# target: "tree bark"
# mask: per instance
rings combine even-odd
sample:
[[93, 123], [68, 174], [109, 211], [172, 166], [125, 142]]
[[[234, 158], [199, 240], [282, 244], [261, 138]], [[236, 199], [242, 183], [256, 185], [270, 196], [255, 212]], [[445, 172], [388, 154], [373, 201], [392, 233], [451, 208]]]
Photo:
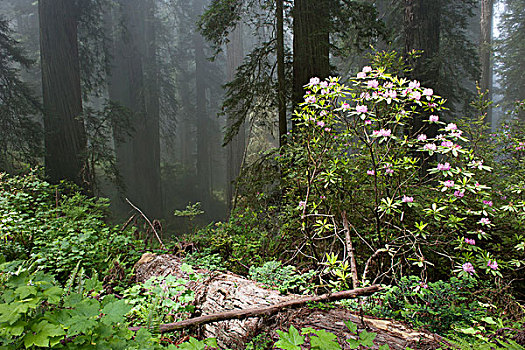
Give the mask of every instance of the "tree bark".
[[79, 10], [75, 2], [68, 0], [39, 0], [40, 44], [42, 79], [42, 87], [44, 107], [45, 155], [46, 174], [50, 181], [56, 183], [64, 179], [69, 180], [83, 187], [90, 187], [83, 181], [89, 178], [86, 173], [88, 171], [86, 162], [87, 140], [85, 129], [82, 117], [82, 105], [80, 79], [80, 70], [78, 52], [77, 30]]
[[154, 9], [152, 1], [145, 2], [134, 0], [118, 0], [118, 7], [113, 17], [113, 39], [110, 45], [109, 79], [108, 88], [110, 100], [118, 103], [129, 110], [129, 120], [113, 120], [113, 133], [117, 165], [124, 187], [124, 197], [128, 197], [150, 217], [157, 218], [162, 215], [162, 205], [160, 175], [160, 149], [158, 95], [154, 19]]
[[324, 79], [328, 77], [330, 72], [329, 51], [330, 42], [329, 37], [330, 31], [329, 0], [295, 0], [293, 11], [293, 102], [294, 108], [299, 104], [304, 101], [303, 97], [305, 93], [304, 86], [308, 83], [310, 78], [317, 77]]
[[283, 0], [276, 0], [276, 42], [277, 64], [278, 92], [278, 107], [279, 143], [281, 148], [285, 142], [285, 136], [287, 132], [286, 104], [285, 67], [284, 44], [284, 35]]
[[[486, 93], [485, 98], [486, 101], [492, 101], [492, 78], [493, 74], [492, 61], [492, 32], [493, 10], [493, 0], [481, 0], [481, 17], [480, 21], [481, 33], [480, 48], [481, 70], [480, 88], [482, 93]], [[490, 106], [486, 112], [485, 121], [488, 126], [492, 126], [492, 109]]]
[[[187, 283], [187, 287], [195, 292], [196, 317], [179, 323], [159, 326], [161, 331], [167, 331], [199, 325], [195, 331], [203, 337], [215, 337], [221, 348], [244, 349], [246, 344], [253, 337], [261, 333], [268, 334], [275, 342], [277, 338], [276, 329], [288, 330], [291, 324], [299, 330], [303, 327], [312, 327], [316, 329], [324, 329], [337, 335], [345, 350], [349, 348], [342, 340], [356, 337], [349, 333], [343, 322], [349, 320], [357, 324], [360, 331], [364, 329], [378, 333], [375, 350], [380, 344], [389, 344], [391, 349], [404, 349], [408, 346], [419, 349], [438, 349], [439, 338], [427, 332], [416, 332], [399, 323], [367, 317], [361, 317], [350, 310], [336, 306], [328, 310], [300, 306], [309, 298], [315, 301], [321, 301], [325, 299], [351, 297], [361, 293], [372, 293], [376, 287], [361, 290], [340, 292], [320, 296], [282, 295], [276, 290], [269, 289], [258, 283], [231, 273], [215, 273], [205, 270], [195, 270], [203, 275], [203, 279]], [[185, 275], [181, 270], [181, 259], [171, 255], [157, 255], [146, 253], [135, 266], [137, 281], [142, 283], [151, 277], [173, 275], [184, 279]]]
[[[243, 123], [239, 128], [238, 132], [227, 145], [227, 204], [230, 211], [232, 208], [233, 198], [235, 190], [235, 183], [240, 173], [244, 157], [246, 145], [245, 124]], [[226, 50], [227, 56], [227, 78], [228, 82], [233, 81], [238, 68], [242, 63], [244, 57], [242, 29], [242, 24], [238, 23], [236, 27], [230, 35]], [[227, 124], [228, 128], [235, 122], [228, 116]]]
[[[199, 193], [204, 211], [208, 212], [210, 208], [211, 194], [211, 174], [210, 159], [209, 126], [210, 122], [207, 112], [207, 105], [208, 103], [206, 93], [207, 86], [206, 81], [207, 61], [204, 49], [204, 40], [198, 30], [194, 29], [193, 38], [195, 65], [195, 89], [196, 95], [195, 108], [197, 124], [197, 176]], [[200, 0], [194, 0], [194, 15], [199, 17], [202, 13], [204, 8], [204, 3]]]
[[[440, 88], [440, 61], [438, 58], [440, 47], [441, 5], [441, 0], [404, 0], [404, 40], [405, 44], [404, 51], [404, 55], [413, 70], [410, 75], [411, 79], [419, 80], [423, 86], [430, 87], [439, 92]], [[423, 119], [428, 117], [425, 113], [421, 113], [418, 117], [414, 119], [411, 126], [414, 134], [424, 127]], [[430, 137], [435, 137], [438, 133], [438, 128], [434, 125], [430, 125], [425, 133]], [[415, 60], [408, 60], [409, 54], [414, 50], [422, 50], [421, 57]]]

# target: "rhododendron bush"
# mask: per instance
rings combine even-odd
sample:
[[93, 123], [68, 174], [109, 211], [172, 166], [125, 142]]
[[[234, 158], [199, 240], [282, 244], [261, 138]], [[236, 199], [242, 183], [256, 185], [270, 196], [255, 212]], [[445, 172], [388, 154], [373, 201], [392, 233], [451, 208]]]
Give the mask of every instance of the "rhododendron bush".
[[278, 158], [283, 172], [281, 181], [287, 207], [282, 234], [293, 246], [293, 255], [325, 263], [336, 255], [341, 261], [338, 279], [353, 279], [354, 285], [391, 279], [408, 274], [419, 274], [426, 280], [430, 271], [442, 274], [453, 272], [461, 276], [502, 276], [501, 271], [511, 266], [489, 248], [494, 239], [493, 232], [500, 223], [492, 188], [485, 182], [491, 175], [492, 169], [471, 148], [466, 134], [454, 123], [445, 121], [445, 101], [430, 88], [421, 86], [419, 82], [396, 77], [386, 72], [385, 68], [374, 68], [367, 66], [345, 85], [337, 78], [320, 79], [312, 78], [306, 89], [305, 101], [295, 115], [294, 129]]

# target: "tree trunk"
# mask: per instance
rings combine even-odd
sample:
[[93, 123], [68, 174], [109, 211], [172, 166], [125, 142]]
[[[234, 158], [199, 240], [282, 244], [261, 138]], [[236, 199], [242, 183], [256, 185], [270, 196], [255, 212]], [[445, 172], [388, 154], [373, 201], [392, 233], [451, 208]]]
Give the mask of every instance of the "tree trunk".
[[[405, 9], [404, 20], [404, 38], [405, 42], [404, 55], [407, 60], [410, 52], [414, 50], [422, 50], [421, 58], [408, 62], [412, 67], [411, 79], [419, 80], [423, 86], [430, 87], [439, 92], [440, 88], [440, 61], [438, 57], [440, 45], [440, 28], [441, 22], [440, 18], [441, 4], [441, 0], [404, 0]], [[422, 119], [429, 117], [425, 113], [421, 113], [418, 118], [414, 118], [412, 126], [413, 133], [417, 133], [422, 128], [426, 125]], [[438, 133], [438, 127], [432, 124], [425, 133], [430, 137], [435, 137]]]
[[277, 67], [278, 89], [278, 107], [279, 143], [281, 148], [285, 142], [285, 136], [287, 132], [286, 105], [285, 67], [284, 44], [284, 37], [283, 0], [276, 0], [276, 39]]
[[[382, 344], [389, 344], [391, 349], [404, 349], [408, 346], [419, 349], [437, 349], [439, 337], [425, 332], [416, 332], [399, 323], [365, 317], [360, 317], [351, 311], [337, 306], [328, 310], [304, 306], [294, 310], [289, 304], [297, 304], [305, 297], [301, 295], [281, 295], [278, 291], [266, 288], [260, 284], [231, 273], [215, 273], [205, 270], [195, 271], [203, 275], [203, 279], [187, 283], [187, 287], [195, 292], [196, 316], [215, 315], [204, 319], [214, 318], [216, 322], [201, 325], [197, 330], [204, 337], [216, 337], [220, 348], [244, 349], [246, 344], [253, 337], [259, 334], [268, 334], [275, 342], [277, 338], [276, 329], [288, 330], [291, 324], [298, 329], [309, 327], [326, 330], [337, 335], [345, 350], [349, 348], [347, 343], [342, 343], [342, 339], [355, 338], [355, 335], [349, 333], [343, 322], [349, 320], [357, 324], [360, 332], [364, 329], [378, 333], [375, 350]], [[181, 259], [171, 255], [156, 256], [147, 252], [135, 266], [137, 281], [142, 283], [151, 277], [173, 275], [184, 278], [184, 274], [180, 268], [182, 264]], [[224, 315], [250, 314], [255, 317], [241, 319], [230, 319], [218, 322], [217, 313]], [[264, 316], [259, 316], [253, 308], [265, 308]], [[276, 314], [275, 306], [288, 304], [289, 308], [281, 307]], [[168, 325], [160, 328], [166, 331], [175, 325]], [[335, 292], [332, 296], [337, 297]]]
[[67, 0], [39, 0], [40, 44], [43, 100], [44, 104], [45, 158], [46, 174], [51, 181], [56, 183], [64, 179], [69, 180], [83, 187], [89, 186], [83, 180], [88, 179], [86, 158], [87, 144], [87, 139], [82, 116], [82, 106], [77, 35], [77, 29], [79, 10], [73, 1]]
[[[492, 63], [492, 30], [493, 8], [493, 0], [481, 0], [481, 17], [480, 21], [481, 33], [480, 48], [481, 70], [480, 88], [483, 93], [486, 93], [485, 100], [490, 101], [492, 100], [492, 78], [493, 74]], [[487, 125], [492, 126], [492, 109], [490, 106], [486, 112], [485, 121]]]
[[[208, 103], [206, 91], [207, 87], [206, 81], [207, 61], [204, 49], [204, 40], [200, 33], [195, 29], [193, 35], [193, 40], [195, 63], [195, 107], [197, 126], [197, 176], [199, 193], [204, 211], [208, 212], [210, 208], [211, 194], [211, 173], [209, 157], [210, 150], [209, 135], [209, 119], [207, 113], [207, 107]], [[204, 3], [200, 0], [194, 0], [194, 16], [200, 16], [204, 9]]]
[[[235, 183], [240, 173], [244, 157], [246, 145], [245, 124], [243, 123], [239, 128], [238, 132], [227, 145], [227, 198], [228, 210], [232, 209], [233, 198], [235, 190]], [[233, 81], [238, 68], [242, 63], [244, 57], [242, 29], [242, 25], [240, 22], [230, 35], [226, 50], [227, 56], [227, 78], [228, 82]], [[228, 128], [235, 122], [228, 116], [227, 124]]]
[[159, 116], [158, 103], [157, 73], [155, 51], [153, 10], [151, 3], [144, 3], [133, 0], [119, 0], [117, 10], [113, 19], [113, 41], [111, 47], [111, 60], [109, 66], [110, 74], [108, 87], [110, 100], [118, 103], [129, 110], [129, 120], [113, 120], [113, 132], [118, 169], [124, 186], [124, 197], [128, 197], [151, 217], [159, 217], [161, 213], [160, 166]]
[[293, 11], [293, 102], [294, 108], [299, 104], [304, 101], [304, 86], [308, 83], [310, 78], [317, 77], [324, 79], [328, 77], [330, 72], [329, 53], [329, 48], [330, 44], [329, 37], [330, 31], [329, 4], [329, 0], [295, 0]]

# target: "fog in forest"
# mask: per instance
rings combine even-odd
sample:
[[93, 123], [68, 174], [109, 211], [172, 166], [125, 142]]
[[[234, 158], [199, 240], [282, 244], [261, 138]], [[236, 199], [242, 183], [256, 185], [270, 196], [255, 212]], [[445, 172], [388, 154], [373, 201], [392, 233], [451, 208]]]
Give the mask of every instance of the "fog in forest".
[[[252, 193], [276, 190], [279, 181], [264, 179], [264, 171], [276, 166], [272, 161], [290, 129], [294, 129], [293, 112], [304, 99], [304, 87], [312, 77], [340, 76], [344, 82], [367, 65], [375, 51], [393, 51], [404, 57], [412, 50], [421, 50], [418, 61], [405, 61], [413, 67], [407, 77], [417, 79], [447, 99], [448, 117], [451, 122], [454, 115], [477, 116], [469, 103], [476, 99], [476, 82], [499, 107], [487, 110], [486, 122], [496, 131], [515, 101], [525, 99], [524, 60], [524, 6], [520, 0], [492, 0], [470, 1], [440, 0], [399, 1], [259, 0], [230, 1], [220, 0], [0, 0], [0, 170], [16, 174], [36, 167], [53, 183], [65, 180], [75, 183], [87, 193], [111, 199], [111, 209], [115, 219], [127, 219], [138, 207], [148, 218], [162, 221], [164, 231], [176, 234], [191, 230], [193, 226], [227, 219], [232, 211]], [[265, 184], [257, 189], [257, 181]]]

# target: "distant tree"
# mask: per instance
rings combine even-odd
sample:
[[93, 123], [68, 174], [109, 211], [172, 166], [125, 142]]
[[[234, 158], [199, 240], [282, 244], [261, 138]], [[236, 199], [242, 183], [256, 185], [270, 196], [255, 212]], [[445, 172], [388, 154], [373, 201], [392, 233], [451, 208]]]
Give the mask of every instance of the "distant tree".
[[[521, 101], [525, 99], [525, 60], [525, 2], [520, 0], [504, 0], [504, 8], [502, 15], [500, 26], [500, 36], [497, 43], [497, 47], [498, 61], [497, 70], [501, 78], [501, 88], [503, 95], [503, 104], [506, 109], [511, 109], [513, 104], [517, 101]], [[525, 121], [525, 113], [523, 110], [520, 115], [520, 119]]]
[[[481, 75], [479, 86], [482, 92], [486, 93], [485, 97], [488, 101], [492, 100], [492, 79], [493, 75], [492, 56], [493, 52], [492, 43], [492, 34], [493, 14], [494, 0], [481, 0], [480, 32], [481, 33], [480, 44]], [[485, 120], [488, 125], [492, 125], [492, 110], [490, 107], [487, 112]]]
[[[195, 65], [195, 97], [196, 99], [195, 106], [197, 133], [197, 174], [199, 195], [204, 206], [204, 211], [209, 211], [209, 204], [211, 197], [211, 157], [209, 137], [210, 122], [207, 107], [208, 103], [207, 98], [207, 73], [207, 57], [205, 53], [204, 39], [199, 32], [195, 30], [193, 37], [193, 42]], [[193, 9], [195, 14], [195, 18], [204, 11], [205, 2], [201, 0], [193, 0]]]
[[[235, 182], [240, 173], [246, 148], [246, 138], [245, 125], [240, 125], [237, 134], [233, 136], [231, 141], [227, 145], [227, 175], [226, 194], [227, 202], [230, 210], [235, 190], [234, 182]], [[227, 80], [232, 82], [235, 77], [238, 67], [242, 64], [244, 57], [244, 50], [242, 30], [242, 25], [238, 25], [230, 34], [229, 41], [226, 46], [227, 62]], [[234, 122], [234, 116], [227, 115], [227, 127], [229, 128]]]
[[153, 217], [160, 217], [162, 204], [160, 173], [159, 109], [158, 74], [156, 62], [155, 27], [155, 10], [153, 1], [119, 0], [113, 12], [113, 18], [107, 18], [111, 23], [112, 30], [110, 34], [111, 40], [107, 43], [110, 55], [108, 92], [110, 100], [128, 109], [129, 120], [113, 120], [113, 135], [118, 168], [124, 187], [124, 195]]
[[13, 170], [21, 163], [36, 164], [42, 153], [41, 141], [42, 137], [40, 124], [32, 117], [40, 112], [40, 104], [33, 95], [29, 86], [20, 80], [20, 71], [15, 66], [28, 67], [34, 62], [26, 58], [19, 44], [11, 36], [7, 20], [0, 18], [0, 171]]
[[80, 14], [80, 10], [75, 1], [65, 0], [39, 0], [40, 42], [43, 98], [44, 106], [45, 152], [45, 163], [47, 176], [53, 183], [65, 179], [86, 187], [85, 181], [87, 168], [86, 161], [87, 138], [82, 118], [82, 106], [77, 29]]
[[[219, 49], [228, 41], [228, 36], [240, 21], [257, 31], [265, 32], [239, 68], [235, 79], [227, 85], [227, 92], [223, 107], [227, 114], [236, 116], [234, 121], [225, 136], [225, 143], [229, 142], [247, 116], [257, 116], [258, 120], [273, 120], [273, 124], [277, 124], [276, 112], [281, 111], [279, 126], [279, 140], [286, 130], [282, 115], [283, 107], [279, 108], [279, 102], [283, 97], [283, 93], [279, 92], [276, 74], [284, 70], [276, 67], [277, 63], [285, 61], [284, 68], [285, 81], [291, 82], [284, 96], [292, 96], [291, 101], [297, 105], [303, 98], [303, 86], [313, 76], [326, 77], [331, 73], [330, 54], [343, 55], [350, 46], [362, 49], [380, 34], [382, 26], [377, 20], [374, 6], [368, 2], [335, 0], [300, 0], [282, 2], [273, 0], [250, 1], [230, 0], [214, 0], [201, 18], [200, 24], [203, 35]], [[283, 20], [284, 31], [293, 34], [293, 49], [286, 45], [287, 41], [283, 40], [284, 50], [280, 53], [282, 46], [277, 36], [281, 27], [279, 12], [282, 3], [284, 12], [291, 13], [293, 21], [291, 27]], [[293, 59], [289, 59], [289, 52], [293, 52]]]
[[331, 30], [330, 23], [330, 0], [295, 0], [292, 12], [293, 16], [293, 102], [294, 106], [304, 101], [304, 86], [308, 83], [310, 78], [317, 77], [324, 79], [330, 75], [330, 34]]

